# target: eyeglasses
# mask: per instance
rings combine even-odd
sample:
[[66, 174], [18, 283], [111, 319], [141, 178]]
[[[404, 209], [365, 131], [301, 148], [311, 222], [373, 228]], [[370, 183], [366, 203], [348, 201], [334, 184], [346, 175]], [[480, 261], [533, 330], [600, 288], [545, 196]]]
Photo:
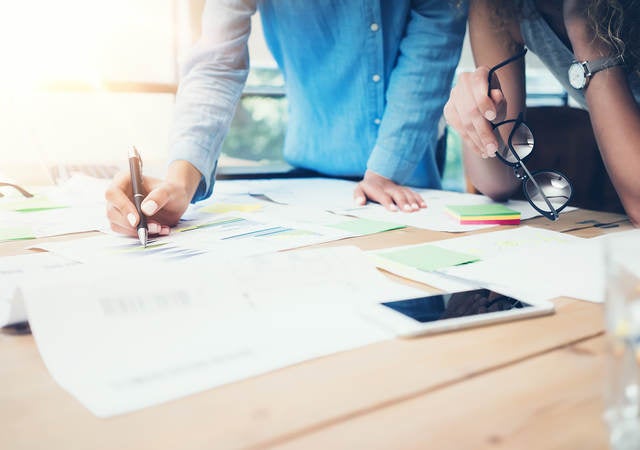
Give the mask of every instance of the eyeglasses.
[[[5, 186], [13, 188], [16, 190], [26, 198], [30, 198], [34, 196], [34, 195], [18, 185], [10, 183], [4, 182], [0, 182], [0, 187], [4, 187]], [[0, 192], [0, 197], [4, 197], [4, 193]]]
[[[572, 185], [566, 176], [556, 170], [543, 170], [532, 173], [528, 170], [523, 161], [531, 154], [534, 148], [534, 137], [530, 129], [524, 121], [522, 111], [516, 119], [506, 120], [492, 125], [499, 144], [496, 154], [500, 161], [513, 168], [515, 176], [522, 181], [523, 193], [528, 202], [541, 214], [551, 220], [558, 220], [559, 212], [567, 206], [572, 194]], [[528, 50], [524, 48], [521, 52], [491, 68], [488, 75], [488, 96], [490, 96], [491, 83], [495, 72], [506, 65], [523, 57]], [[508, 136], [507, 143], [505, 146], [503, 136]]]

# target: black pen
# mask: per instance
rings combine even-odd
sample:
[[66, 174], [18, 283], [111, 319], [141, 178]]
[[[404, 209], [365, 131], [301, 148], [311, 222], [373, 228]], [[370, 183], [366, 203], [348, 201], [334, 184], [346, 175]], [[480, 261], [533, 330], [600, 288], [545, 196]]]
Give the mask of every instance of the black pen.
[[142, 185], [142, 162], [139, 154], [134, 145], [129, 152], [129, 166], [130, 170], [133, 194], [133, 198], [136, 209], [140, 219], [137, 226], [137, 233], [141, 244], [145, 247], [147, 246], [148, 232], [146, 218], [141, 209], [141, 204], [144, 197], [144, 191]]

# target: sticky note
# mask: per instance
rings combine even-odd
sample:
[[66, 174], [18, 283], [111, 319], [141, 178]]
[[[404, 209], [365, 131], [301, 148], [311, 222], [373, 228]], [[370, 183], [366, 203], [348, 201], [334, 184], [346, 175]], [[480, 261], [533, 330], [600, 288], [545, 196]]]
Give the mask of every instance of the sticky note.
[[461, 224], [496, 224], [515, 225], [519, 224], [521, 215], [519, 211], [514, 210], [498, 203], [487, 203], [489, 204], [466, 205], [447, 205], [445, 210]]
[[454, 251], [442, 248], [429, 244], [420, 245], [403, 248], [391, 251], [380, 252], [377, 256], [408, 266], [425, 271], [430, 271], [462, 264], [474, 262], [480, 260], [477, 256]]
[[330, 227], [339, 229], [361, 235], [365, 235], [383, 232], [407, 227], [405, 225], [389, 222], [358, 218], [359, 219], [345, 221], [337, 224], [330, 225]]

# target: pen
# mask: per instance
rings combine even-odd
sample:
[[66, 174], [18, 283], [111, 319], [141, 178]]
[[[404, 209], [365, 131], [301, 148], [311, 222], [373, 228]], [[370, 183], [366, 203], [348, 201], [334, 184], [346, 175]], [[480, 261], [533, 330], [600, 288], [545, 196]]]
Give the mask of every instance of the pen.
[[141, 204], [144, 197], [142, 185], [142, 162], [139, 154], [134, 145], [129, 152], [128, 158], [132, 184], [133, 196], [134, 203], [138, 214], [140, 218], [137, 227], [137, 233], [141, 244], [145, 247], [147, 246], [148, 232], [146, 218], [141, 209]]

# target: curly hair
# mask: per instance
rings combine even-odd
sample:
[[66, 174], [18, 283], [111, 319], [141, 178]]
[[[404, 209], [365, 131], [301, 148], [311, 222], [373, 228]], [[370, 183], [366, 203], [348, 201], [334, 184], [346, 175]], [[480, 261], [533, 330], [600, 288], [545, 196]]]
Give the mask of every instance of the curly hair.
[[[594, 40], [599, 40], [614, 49], [618, 55], [622, 56], [629, 70], [640, 74], [640, 0], [589, 0], [587, 4], [587, 17], [591, 27], [594, 31]], [[493, 0], [494, 14], [498, 24], [502, 26], [515, 18], [520, 20], [523, 16], [522, 6], [524, 0]]]

